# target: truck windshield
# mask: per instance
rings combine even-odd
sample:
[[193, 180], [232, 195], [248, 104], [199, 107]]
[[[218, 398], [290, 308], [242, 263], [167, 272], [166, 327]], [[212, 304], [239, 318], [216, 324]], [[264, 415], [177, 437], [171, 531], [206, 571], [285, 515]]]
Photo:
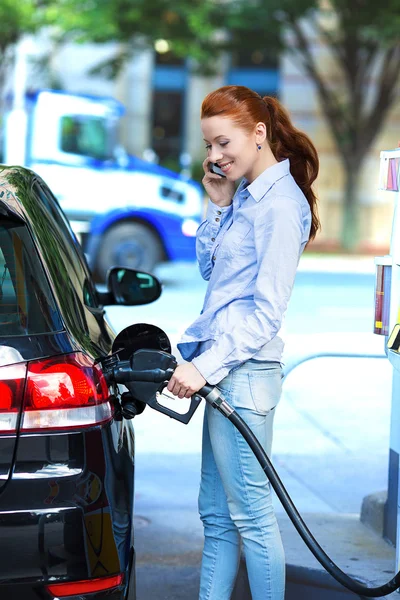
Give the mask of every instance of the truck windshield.
[[86, 156], [100, 160], [108, 160], [112, 158], [111, 143], [111, 138], [109, 130], [109, 122], [105, 118], [86, 115], [66, 115], [61, 118], [60, 145], [62, 151], [69, 153]]

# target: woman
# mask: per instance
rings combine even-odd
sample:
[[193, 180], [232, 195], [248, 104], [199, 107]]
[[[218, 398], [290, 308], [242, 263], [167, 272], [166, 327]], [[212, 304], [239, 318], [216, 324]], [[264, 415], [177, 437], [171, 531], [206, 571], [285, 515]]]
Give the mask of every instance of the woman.
[[[201, 112], [201, 126], [207, 150], [203, 182], [210, 199], [207, 214], [197, 233], [197, 253], [202, 276], [209, 282], [201, 315], [186, 331], [178, 347], [184, 359], [191, 361], [178, 366], [167, 388], [179, 398], [191, 396], [207, 382], [220, 388], [228, 401], [251, 428], [267, 452], [271, 451], [274, 410], [281, 395], [281, 361], [283, 342], [279, 334], [293, 285], [299, 258], [308, 240], [314, 237], [319, 227], [315, 196], [311, 188], [318, 172], [318, 159], [316, 150], [307, 136], [294, 128], [285, 110], [275, 98], [260, 96], [244, 86], [225, 86], [209, 94], [203, 101]], [[206, 405], [203, 430], [202, 473], [199, 500], [199, 509], [205, 532], [199, 600], [229, 600], [235, 583], [242, 540], [253, 600], [284, 600], [284, 555], [279, 531], [273, 509], [269, 482], [245, 441], [231, 423], [217, 411]], [[224, 175], [212, 174], [209, 163], [216, 163]], [[240, 183], [235, 193], [235, 182], [240, 179]]]

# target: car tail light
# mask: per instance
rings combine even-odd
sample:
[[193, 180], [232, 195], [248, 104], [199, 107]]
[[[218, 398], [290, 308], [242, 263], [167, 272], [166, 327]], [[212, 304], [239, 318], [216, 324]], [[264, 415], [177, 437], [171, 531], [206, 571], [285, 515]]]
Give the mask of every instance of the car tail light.
[[24, 410], [22, 420], [22, 432], [45, 429], [62, 429], [77, 428], [94, 425], [110, 420], [112, 416], [112, 410], [109, 400], [109, 391], [103, 374], [99, 366], [94, 364], [90, 358], [81, 353], [75, 353], [42, 360], [28, 362], [27, 382], [24, 401]]
[[62, 583], [54, 584], [47, 586], [48, 591], [55, 597], [60, 597], [73, 596], [81, 594], [87, 594], [95, 592], [109, 590], [118, 587], [122, 584], [123, 578], [122, 574], [110, 577], [99, 578], [74, 582]]
[[17, 423], [23, 398], [26, 373], [27, 368], [25, 363], [0, 367], [0, 433], [7, 433], [15, 432], [17, 428]]

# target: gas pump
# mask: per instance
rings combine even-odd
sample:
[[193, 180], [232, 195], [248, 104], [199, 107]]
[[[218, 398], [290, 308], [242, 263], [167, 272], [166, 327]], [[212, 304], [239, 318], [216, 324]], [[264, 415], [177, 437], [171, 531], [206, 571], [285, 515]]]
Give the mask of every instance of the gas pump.
[[391, 418], [390, 445], [388, 483], [388, 497], [385, 510], [384, 525], [384, 536], [396, 544], [396, 567], [400, 566], [400, 496], [399, 492], [400, 448], [400, 190], [400, 148], [394, 150], [381, 152], [380, 159], [380, 168], [379, 189], [391, 192], [394, 200], [394, 208], [390, 247], [390, 255], [376, 258], [375, 314], [374, 333], [385, 336], [385, 347], [387, 356], [393, 368]]

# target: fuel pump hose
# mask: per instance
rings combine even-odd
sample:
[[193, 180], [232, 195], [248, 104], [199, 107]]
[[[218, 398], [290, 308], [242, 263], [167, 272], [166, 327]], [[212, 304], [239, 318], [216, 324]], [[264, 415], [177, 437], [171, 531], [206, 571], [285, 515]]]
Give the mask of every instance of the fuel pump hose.
[[338, 582], [351, 591], [358, 595], [375, 598], [381, 597], [390, 594], [400, 587], [400, 570], [389, 582], [377, 587], [369, 587], [352, 578], [345, 573], [336, 565], [322, 548], [312, 534], [305, 523], [290, 497], [262, 446], [245, 422], [223, 397], [217, 387], [206, 385], [197, 393], [207, 401], [214, 408], [220, 411], [224, 416], [230, 420], [247, 442], [261, 466], [294, 526], [309, 549], [325, 570], [333, 576]]

